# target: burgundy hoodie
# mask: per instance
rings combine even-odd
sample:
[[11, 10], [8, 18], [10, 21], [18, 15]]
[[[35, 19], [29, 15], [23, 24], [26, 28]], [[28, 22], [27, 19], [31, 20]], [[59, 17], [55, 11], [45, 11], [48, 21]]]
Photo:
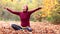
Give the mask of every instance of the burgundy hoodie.
[[29, 26], [30, 28], [30, 21], [29, 23], [30, 16], [31, 14], [40, 9], [42, 8], [40, 7], [33, 10], [28, 11], [28, 7], [27, 6], [27, 11], [25, 12], [21, 11], [23, 12], [15, 12], [12, 10], [8, 8], [7, 9], [8, 11], [19, 16], [21, 20], [21, 25], [22, 27], [26, 27]]

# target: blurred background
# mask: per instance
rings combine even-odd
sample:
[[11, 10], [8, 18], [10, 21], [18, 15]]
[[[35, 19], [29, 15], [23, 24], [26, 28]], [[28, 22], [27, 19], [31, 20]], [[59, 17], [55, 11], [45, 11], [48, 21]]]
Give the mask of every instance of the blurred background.
[[26, 4], [28, 5], [29, 9], [29, 10], [42, 6], [44, 7], [40, 10], [32, 14], [31, 17], [30, 21], [34, 21], [37, 22], [35, 21], [43, 22], [41, 21], [46, 21], [58, 24], [60, 23], [60, 14], [57, 12], [60, 12], [60, 0], [0, 0], [0, 20], [3, 21], [1, 20], [6, 21], [20, 21], [19, 18], [19, 16], [13, 14], [2, 8], [4, 7], [8, 7], [12, 9], [17, 11], [21, 11], [22, 10], [22, 6]]

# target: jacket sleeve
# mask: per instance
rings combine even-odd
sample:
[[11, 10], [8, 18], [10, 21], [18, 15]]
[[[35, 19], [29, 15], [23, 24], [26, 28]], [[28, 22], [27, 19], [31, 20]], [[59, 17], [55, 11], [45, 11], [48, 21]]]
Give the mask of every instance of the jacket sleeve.
[[14, 14], [19, 15], [20, 12], [17, 12], [12, 10], [8, 8], [7, 9], [8, 11]]
[[30, 10], [30, 13], [33, 13], [42, 8], [40, 7], [33, 10]]

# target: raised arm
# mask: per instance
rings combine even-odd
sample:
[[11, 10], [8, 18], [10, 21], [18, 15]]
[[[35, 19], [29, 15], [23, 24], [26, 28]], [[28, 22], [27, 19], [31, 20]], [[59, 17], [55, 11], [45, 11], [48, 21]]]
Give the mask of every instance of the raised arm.
[[14, 14], [19, 15], [20, 12], [17, 12], [8, 8], [3, 8]]
[[42, 8], [40, 7], [32, 10], [30, 10], [30, 13], [36, 12], [38, 10]]

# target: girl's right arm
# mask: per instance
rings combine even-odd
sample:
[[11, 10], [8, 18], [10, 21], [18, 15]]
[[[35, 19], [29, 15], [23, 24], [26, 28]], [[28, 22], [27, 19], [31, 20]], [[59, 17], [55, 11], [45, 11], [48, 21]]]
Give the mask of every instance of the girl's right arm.
[[8, 8], [3, 8], [14, 14], [19, 15], [20, 13], [21, 12], [17, 12]]

